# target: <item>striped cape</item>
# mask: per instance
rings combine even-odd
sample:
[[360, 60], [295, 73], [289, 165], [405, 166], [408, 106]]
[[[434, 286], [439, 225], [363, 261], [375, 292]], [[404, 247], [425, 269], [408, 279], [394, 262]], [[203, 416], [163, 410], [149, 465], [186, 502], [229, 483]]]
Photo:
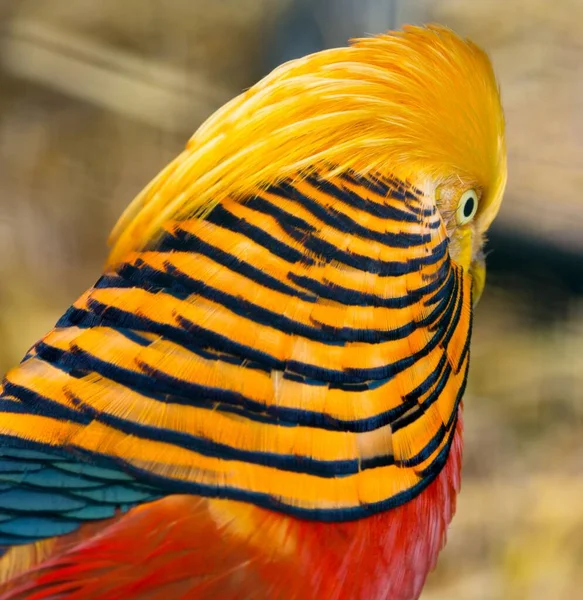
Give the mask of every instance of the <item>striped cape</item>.
[[407, 502], [431, 483], [447, 461], [468, 371], [471, 318], [471, 278], [450, 259], [445, 226], [428, 193], [396, 178], [348, 173], [286, 180], [242, 201], [224, 197], [204, 218], [185, 218], [168, 223], [162, 236], [143, 250], [130, 253], [75, 302], [55, 326], [4, 379], [0, 399], [0, 544], [6, 547], [72, 532], [85, 522], [108, 517], [134, 506], [175, 492], [238, 499], [298, 517], [322, 521], [346, 521], [374, 514]]

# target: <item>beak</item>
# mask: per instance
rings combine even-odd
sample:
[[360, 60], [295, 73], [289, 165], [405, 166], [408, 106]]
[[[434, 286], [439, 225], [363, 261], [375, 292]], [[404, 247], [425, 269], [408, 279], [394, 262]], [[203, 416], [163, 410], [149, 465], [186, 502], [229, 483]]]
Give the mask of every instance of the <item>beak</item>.
[[486, 268], [484, 255], [481, 253], [471, 264], [470, 269], [470, 273], [472, 276], [472, 290], [473, 308], [477, 305], [484, 289], [486, 278]]

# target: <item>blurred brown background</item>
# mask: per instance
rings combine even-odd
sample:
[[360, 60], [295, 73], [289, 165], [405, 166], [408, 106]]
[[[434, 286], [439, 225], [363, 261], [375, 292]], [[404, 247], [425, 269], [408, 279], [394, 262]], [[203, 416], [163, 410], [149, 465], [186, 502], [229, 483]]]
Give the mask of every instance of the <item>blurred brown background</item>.
[[187, 138], [206, 116], [283, 60], [345, 42], [348, 37], [381, 31], [408, 22], [441, 22], [474, 39], [490, 52], [501, 82], [508, 123], [510, 179], [505, 204], [491, 237], [488, 287], [478, 311], [473, 348], [472, 376], [466, 399], [466, 445], [463, 489], [448, 545], [424, 593], [424, 600], [583, 599], [583, 236], [583, 162], [583, 1], [575, 0], [179, 0], [1, 0], [0, 11], [0, 371], [8, 369], [40, 335], [47, 331], [72, 300], [97, 278], [106, 255], [106, 237], [115, 220], [136, 192], [181, 149]]

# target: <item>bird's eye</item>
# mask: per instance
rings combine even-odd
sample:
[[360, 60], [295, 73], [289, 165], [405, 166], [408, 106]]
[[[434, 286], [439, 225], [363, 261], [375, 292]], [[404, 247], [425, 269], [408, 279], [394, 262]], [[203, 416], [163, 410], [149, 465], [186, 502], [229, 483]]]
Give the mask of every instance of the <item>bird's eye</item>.
[[457, 221], [460, 226], [470, 222], [474, 217], [478, 208], [478, 197], [474, 188], [466, 191], [461, 195], [456, 212]]

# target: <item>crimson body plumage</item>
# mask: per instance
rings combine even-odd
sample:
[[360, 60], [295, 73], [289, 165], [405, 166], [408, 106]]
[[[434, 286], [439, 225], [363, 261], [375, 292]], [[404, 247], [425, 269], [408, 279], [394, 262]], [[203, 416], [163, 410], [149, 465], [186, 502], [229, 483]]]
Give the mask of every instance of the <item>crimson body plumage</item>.
[[506, 179], [504, 124], [497, 85], [489, 61], [481, 50], [444, 27], [409, 27], [287, 63], [215, 113], [196, 132], [185, 149], [129, 206], [111, 235], [112, 250], [103, 275], [4, 378], [0, 396], [0, 599], [93, 598], [380, 598], [406, 600], [417, 598], [443, 544], [460, 486], [462, 398], [468, 373], [472, 310], [484, 286], [483, 242], [501, 201]]

